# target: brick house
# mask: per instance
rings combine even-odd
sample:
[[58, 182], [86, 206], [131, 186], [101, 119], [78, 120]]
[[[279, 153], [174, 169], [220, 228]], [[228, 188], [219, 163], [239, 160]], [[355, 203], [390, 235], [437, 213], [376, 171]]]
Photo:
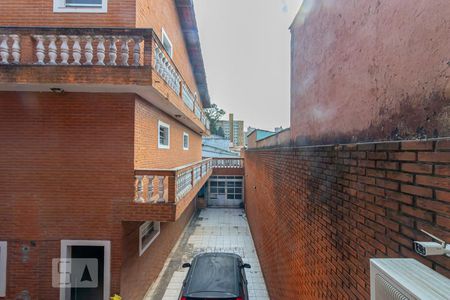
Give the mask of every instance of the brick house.
[[[209, 124], [203, 111], [210, 103], [192, 0], [4, 0], [0, 7], [7, 12], [0, 21], [0, 299], [109, 299], [110, 295], [119, 294], [125, 299], [141, 299], [160, 271], [166, 258], [195, 210], [197, 193], [211, 174], [211, 160], [202, 160], [201, 147], [202, 135], [209, 135]], [[96, 289], [61, 289], [52, 287], [52, 258], [82, 258], [87, 256], [98, 258], [99, 283]]]
[[449, 62], [448, 16], [450, 9], [448, 0], [415, 1], [413, 6], [402, 0], [315, 1], [305, 0], [291, 27], [291, 128], [274, 135], [258, 138], [255, 133], [249, 137], [249, 149], [245, 151], [246, 207], [251, 229], [271, 299], [370, 299], [369, 260], [373, 258], [413, 258], [450, 279], [450, 260], [443, 256], [419, 256], [413, 249], [413, 240], [431, 240], [421, 230], [425, 230], [450, 242], [450, 105]]

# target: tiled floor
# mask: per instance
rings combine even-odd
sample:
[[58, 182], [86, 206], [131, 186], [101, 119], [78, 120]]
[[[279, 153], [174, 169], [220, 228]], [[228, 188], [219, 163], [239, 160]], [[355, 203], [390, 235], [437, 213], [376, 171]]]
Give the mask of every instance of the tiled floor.
[[243, 209], [208, 208], [202, 210], [198, 216], [192, 221], [182, 237], [166, 262], [166, 266], [156, 283], [150, 288], [143, 300], [178, 300], [178, 298], [183, 281], [186, 275], [187, 269], [181, 268], [182, 263], [191, 261], [193, 256], [199, 253], [206, 252], [230, 252], [239, 254], [245, 262], [251, 264], [251, 269], [246, 270], [250, 300], [265, 300], [269, 299], [265, 284], [247, 221]]

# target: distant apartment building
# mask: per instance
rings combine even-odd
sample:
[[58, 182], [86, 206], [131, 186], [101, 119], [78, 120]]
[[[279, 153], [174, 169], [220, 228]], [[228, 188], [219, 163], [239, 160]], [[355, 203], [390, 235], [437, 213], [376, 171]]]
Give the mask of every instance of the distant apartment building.
[[[202, 135], [209, 135], [209, 123], [202, 109], [210, 105], [193, 4], [192, 0], [108, 0], [26, 0], [22, 1], [4, 0], [1, 5], [9, 10], [0, 20], [0, 299], [105, 299], [117, 293], [125, 299], [142, 299], [150, 285], [155, 281], [168, 255], [196, 208], [196, 195], [211, 174], [212, 160], [202, 160]], [[52, 276], [52, 272], [59, 272], [51, 260], [83, 259], [89, 257], [98, 261], [98, 284], [94, 287], [84, 288], [73, 283], [71, 287], [65, 287], [66, 277]], [[75, 272], [74, 264], [68, 268]]]
[[229, 119], [227, 120], [222, 120], [218, 121], [217, 125], [218, 129], [222, 128], [224, 135], [224, 137], [228, 139], [232, 142], [234, 146], [244, 146], [245, 144], [244, 131], [244, 121], [234, 120], [234, 116], [233, 114], [229, 114]]

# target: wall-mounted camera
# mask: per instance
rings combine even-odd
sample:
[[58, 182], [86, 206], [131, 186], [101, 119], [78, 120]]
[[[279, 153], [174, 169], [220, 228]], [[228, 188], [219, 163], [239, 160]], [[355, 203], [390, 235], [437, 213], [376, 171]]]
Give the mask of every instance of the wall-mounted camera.
[[424, 233], [430, 237], [434, 241], [430, 242], [414, 241], [414, 250], [419, 254], [423, 256], [444, 255], [450, 257], [450, 245], [449, 245], [444, 241], [429, 233], [423, 230], [420, 230]]

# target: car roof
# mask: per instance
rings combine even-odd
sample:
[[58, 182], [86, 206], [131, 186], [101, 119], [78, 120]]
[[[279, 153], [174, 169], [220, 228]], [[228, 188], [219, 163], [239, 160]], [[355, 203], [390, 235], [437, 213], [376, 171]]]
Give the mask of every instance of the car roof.
[[239, 272], [242, 261], [241, 257], [238, 255], [230, 253], [204, 253], [198, 255], [193, 259], [186, 284], [185, 296], [190, 297], [238, 297], [240, 293], [239, 285], [241, 280]]

